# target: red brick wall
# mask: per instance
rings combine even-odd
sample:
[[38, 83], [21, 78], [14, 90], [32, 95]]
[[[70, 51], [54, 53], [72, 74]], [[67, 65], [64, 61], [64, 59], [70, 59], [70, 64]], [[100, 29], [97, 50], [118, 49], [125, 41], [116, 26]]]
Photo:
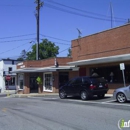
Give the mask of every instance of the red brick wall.
[[[22, 65], [17, 65], [17, 69], [19, 69], [23, 66], [26, 66], [23, 68], [32, 67], [37, 67], [35, 68], [40, 67], [45, 67], [54, 66], [55, 64], [54, 65], [55, 61], [55, 58], [48, 58], [50, 59], [38, 60], [39, 61], [34, 60], [28, 61], [24, 61]], [[71, 62], [72, 60], [72, 58], [66, 57], [58, 57], [57, 59], [56, 57], [57, 63], [58, 61], [59, 66], [63, 66], [67, 65], [67, 62]]]
[[126, 54], [130, 53], [130, 24], [129, 24], [122, 26], [105, 31], [91, 35], [78, 39], [72, 41], [72, 53], [73, 61], [87, 59], [97, 58], [102, 57], [112, 56], [115, 55]]
[[30, 93], [29, 80], [30, 82], [30, 74], [28, 73], [24, 73], [24, 88], [23, 93], [26, 94]]
[[73, 78], [77, 76], [79, 76], [79, 72], [77, 71], [70, 71], [69, 74], [69, 79]]
[[57, 72], [53, 72], [53, 79], [54, 77], [53, 86], [53, 92], [57, 93], [59, 88], [59, 73]]

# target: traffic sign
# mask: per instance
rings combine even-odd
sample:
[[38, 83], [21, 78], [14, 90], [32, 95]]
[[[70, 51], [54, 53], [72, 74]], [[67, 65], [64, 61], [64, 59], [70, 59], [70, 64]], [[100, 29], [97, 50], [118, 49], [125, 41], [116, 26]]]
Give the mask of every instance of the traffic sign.
[[10, 81], [11, 79], [11, 77], [12, 76], [8, 75], [5, 77], [7, 81]]

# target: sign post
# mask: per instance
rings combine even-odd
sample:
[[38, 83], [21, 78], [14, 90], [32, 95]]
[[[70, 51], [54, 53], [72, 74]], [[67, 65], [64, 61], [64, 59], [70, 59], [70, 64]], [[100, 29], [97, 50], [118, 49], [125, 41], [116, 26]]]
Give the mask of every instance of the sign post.
[[9, 75], [8, 74], [5, 78], [8, 82], [8, 88], [7, 86], [8, 90], [7, 96], [9, 96], [9, 81], [11, 80], [11, 76]]
[[122, 70], [123, 79], [124, 83], [124, 87], [126, 87], [125, 81], [125, 77], [124, 73], [125, 67], [124, 63], [120, 63], [120, 70]]

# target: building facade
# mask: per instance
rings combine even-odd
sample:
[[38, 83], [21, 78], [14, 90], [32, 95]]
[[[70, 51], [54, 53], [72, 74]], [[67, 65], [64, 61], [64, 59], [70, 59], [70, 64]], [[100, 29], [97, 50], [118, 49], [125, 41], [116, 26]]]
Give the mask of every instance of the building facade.
[[[18, 93], [26, 94], [31, 93], [43, 93], [50, 92], [57, 93], [59, 89], [60, 85], [61, 86], [69, 80], [69, 79], [75, 77], [73, 76], [78, 76], [78, 72], [79, 68], [74, 66], [67, 65], [68, 62], [72, 61], [72, 58], [65, 57], [62, 57], [58, 58], [52, 58], [43, 60], [25, 61], [18, 64], [17, 65], [17, 69], [13, 72], [17, 73], [17, 78], [18, 80], [17, 85]], [[42, 80], [41, 81], [41, 83], [38, 82], [38, 79]]]
[[[124, 81], [127, 86], [130, 82], [130, 24], [127, 24], [122, 26], [114, 28], [101, 32], [91, 35], [72, 40], [72, 58], [65, 57], [57, 58], [52, 58], [43, 60], [33, 61], [25, 61], [21, 63], [17, 64], [17, 68], [15, 72], [17, 73], [18, 82], [17, 83], [18, 92], [21, 93], [31, 93], [35, 92], [39, 93], [50, 92], [54, 92], [54, 93], [58, 92], [60, 86], [62, 85], [70, 79], [76, 76], [91, 76], [94, 74], [96, 74], [100, 76], [105, 78], [108, 82], [109, 86], [109, 90], [108, 93], [113, 93], [114, 89], [117, 88], [124, 86]], [[124, 71], [120, 70], [120, 64], [122, 64], [122, 62], [125, 66], [125, 70]], [[38, 85], [37, 78], [40, 78], [42, 83]], [[124, 80], [123, 81], [123, 77], [122, 72], [124, 72], [125, 77]]]
[[99, 76], [103, 77], [108, 80], [110, 91], [109, 89], [109, 93], [113, 92], [115, 88], [122, 87], [124, 84], [124, 82], [122, 74], [122, 70], [120, 70], [120, 64], [124, 62], [125, 68], [124, 72], [125, 76], [125, 79], [126, 85], [130, 84], [130, 24], [127, 24], [122, 26], [108, 30], [91, 35], [77, 39], [72, 41], [72, 62], [68, 63], [70, 65], [74, 65], [80, 68], [79, 73], [80, 76], [87, 75], [91, 75], [96, 72]]
[[[10, 72], [16, 70], [16, 64], [20, 62], [21, 62], [21, 61], [10, 59], [2, 59], [0, 62], [0, 86], [1, 92], [3, 92], [7, 89], [15, 89], [16, 87], [17, 80], [16, 75], [16, 73], [12, 73]], [[11, 77], [10, 80], [6, 80], [6, 76], [10, 76]]]

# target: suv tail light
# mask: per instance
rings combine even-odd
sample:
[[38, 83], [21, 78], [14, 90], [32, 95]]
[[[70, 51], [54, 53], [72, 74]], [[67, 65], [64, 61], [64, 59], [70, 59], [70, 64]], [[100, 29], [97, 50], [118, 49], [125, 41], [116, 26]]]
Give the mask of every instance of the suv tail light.
[[91, 89], [91, 90], [96, 88], [96, 86], [92, 84], [88, 87]]

